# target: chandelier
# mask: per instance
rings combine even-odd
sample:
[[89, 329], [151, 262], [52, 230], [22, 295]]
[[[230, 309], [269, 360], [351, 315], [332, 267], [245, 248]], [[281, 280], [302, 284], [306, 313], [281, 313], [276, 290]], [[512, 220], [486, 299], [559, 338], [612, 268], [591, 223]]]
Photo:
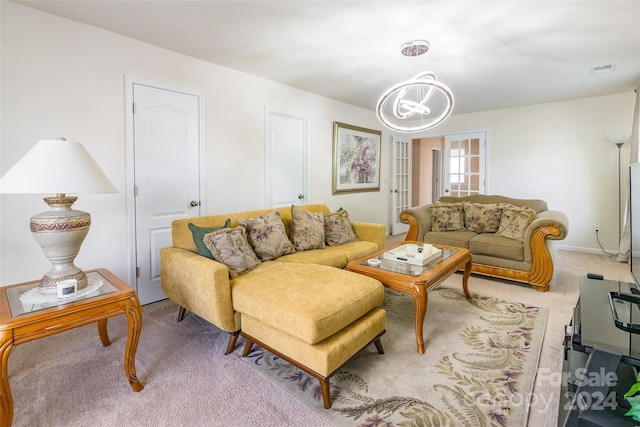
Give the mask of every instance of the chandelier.
[[[447, 86], [437, 80], [437, 75], [431, 71], [424, 71], [407, 80], [394, 85], [385, 91], [378, 100], [376, 110], [377, 116], [381, 123], [390, 129], [401, 132], [418, 132], [434, 127], [441, 123], [451, 114], [454, 104], [453, 94]], [[425, 54], [429, 49], [429, 43], [424, 40], [414, 40], [402, 44], [401, 53], [408, 57], [415, 57]]]

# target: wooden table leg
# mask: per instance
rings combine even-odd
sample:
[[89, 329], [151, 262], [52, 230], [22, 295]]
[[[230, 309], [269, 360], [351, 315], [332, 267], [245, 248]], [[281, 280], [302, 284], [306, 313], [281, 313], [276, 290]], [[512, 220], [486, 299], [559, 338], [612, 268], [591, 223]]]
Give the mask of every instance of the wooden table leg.
[[470, 292], [469, 294], [468, 285], [468, 280], [470, 276], [471, 273], [472, 263], [470, 256], [468, 261], [465, 265], [465, 269], [463, 275], [463, 290], [467, 298], [472, 298]]
[[427, 307], [428, 298], [428, 294], [424, 286], [425, 285], [415, 285], [413, 295], [415, 307], [415, 333], [418, 353], [423, 354], [425, 353], [425, 348], [423, 336], [423, 325]]
[[111, 342], [108, 336], [107, 327], [107, 319], [102, 319], [98, 321], [98, 329], [100, 338], [103, 345], [104, 346], [110, 346]]
[[136, 295], [134, 295], [128, 300], [126, 315], [128, 319], [128, 336], [125, 350], [124, 361], [125, 373], [133, 391], [137, 392], [141, 391], [144, 387], [137, 378], [135, 367], [135, 356], [141, 331], [142, 321], [142, 316], [140, 304]]
[[13, 401], [10, 389], [8, 377], [8, 358], [13, 348], [13, 330], [4, 330], [0, 332], [0, 359], [1, 363], [0, 374], [0, 426], [11, 426], [13, 418]]

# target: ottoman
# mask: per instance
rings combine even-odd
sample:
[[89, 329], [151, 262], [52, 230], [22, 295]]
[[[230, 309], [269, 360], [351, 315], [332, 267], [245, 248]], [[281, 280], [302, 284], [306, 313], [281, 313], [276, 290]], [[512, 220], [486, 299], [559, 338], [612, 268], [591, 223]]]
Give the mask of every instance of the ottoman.
[[234, 310], [240, 313], [242, 335], [247, 340], [243, 356], [248, 356], [254, 343], [279, 356], [319, 380], [325, 408], [330, 408], [329, 378], [345, 363], [370, 344], [374, 343], [379, 353], [383, 353], [380, 337], [385, 332], [386, 312], [378, 306], [384, 301], [384, 289], [380, 281], [333, 267], [311, 264], [265, 262], [258, 271], [250, 271], [230, 281]]

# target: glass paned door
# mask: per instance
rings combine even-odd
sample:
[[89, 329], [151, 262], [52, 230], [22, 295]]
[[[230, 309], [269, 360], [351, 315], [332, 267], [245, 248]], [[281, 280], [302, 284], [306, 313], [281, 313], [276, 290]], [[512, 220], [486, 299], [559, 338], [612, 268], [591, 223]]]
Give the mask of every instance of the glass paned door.
[[485, 194], [486, 189], [485, 164], [485, 147], [486, 141], [485, 132], [471, 133], [448, 135], [445, 138], [444, 181], [444, 191], [445, 195], [450, 196], [461, 197], [476, 194]]
[[397, 235], [408, 231], [408, 225], [400, 222], [399, 217], [401, 210], [411, 207], [411, 175], [412, 171], [411, 148], [411, 139], [400, 136], [393, 136], [393, 169], [392, 206], [393, 217], [391, 235]]

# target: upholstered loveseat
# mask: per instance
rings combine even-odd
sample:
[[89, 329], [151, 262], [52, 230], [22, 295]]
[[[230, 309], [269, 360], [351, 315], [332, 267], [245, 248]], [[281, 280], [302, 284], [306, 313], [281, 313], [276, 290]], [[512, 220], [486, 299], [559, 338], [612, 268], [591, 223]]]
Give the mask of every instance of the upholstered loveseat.
[[371, 343], [375, 343], [379, 353], [383, 352], [379, 337], [384, 333], [386, 314], [379, 306], [384, 300], [384, 289], [379, 281], [343, 269], [349, 261], [379, 250], [384, 245], [386, 230], [384, 225], [349, 221], [347, 212], [331, 213], [327, 206], [318, 204], [180, 219], [172, 223], [172, 247], [162, 248], [160, 255], [161, 284], [166, 295], [180, 306], [178, 321], [183, 319], [186, 309], [230, 334], [226, 353], [233, 351], [239, 333], [247, 339], [243, 355], [247, 355], [255, 343], [293, 363], [320, 381], [325, 407], [330, 407], [329, 377], [348, 360]]
[[479, 274], [530, 284], [534, 290], [548, 291], [549, 283], [553, 275], [553, 262], [556, 252], [554, 241], [564, 239], [568, 232], [568, 220], [566, 215], [559, 211], [549, 210], [545, 201], [537, 200], [516, 199], [495, 195], [474, 195], [465, 197], [442, 197], [436, 203], [403, 210], [400, 214], [400, 221], [410, 224], [406, 239], [467, 248], [472, 253], [472, 272]]

